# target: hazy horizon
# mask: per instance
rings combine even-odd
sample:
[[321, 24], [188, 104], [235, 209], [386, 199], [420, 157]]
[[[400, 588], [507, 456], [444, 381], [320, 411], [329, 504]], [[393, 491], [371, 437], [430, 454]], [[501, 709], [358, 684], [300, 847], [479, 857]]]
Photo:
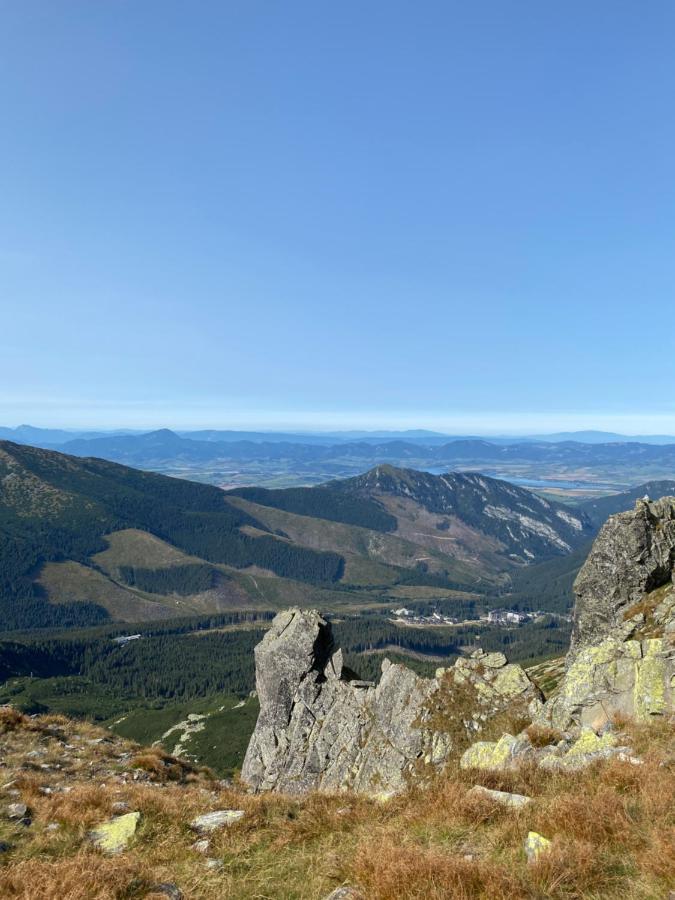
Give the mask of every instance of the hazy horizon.
[[[448, 419], [428, 420], [382, 420], [380, 424], [373, 424], [373, 419], [368, 417], [361, 418], [335, 419], [333, 424], [317, 425], [292, 419], [281, 420], [274, 425], [263, 419], [231, 420], [204, 420], [184, 422], [161, 420], [133, 424], [128, 421], [112, 422], [97, 419], [79, 424], [57, 417], [49, 420], [13, 421], [0, 420], [0, 427], [16, 429], [24, 426], [78, 432], [86, 431], [105, 432], [125, 431], [141, 433], [164, 429], [181, 432], [208, 430], [267, 432], [271, 434], [283, 432], [313, 435], [358, 432], [368, 433], [387, 432], [398, 433], [424, 431], [450, 437], [459, 436], [496, 437], [525, 437], [563, 433], [613, 433], [628, 437], [675, 436], [675, 419], [658, 419], [643, 417], [641, 427], [635, 424], [635, 419], [615, 418], [600, 420], [596, 417], [582, 425], [575, 416], [569, 419], [528, 417], [519, 428], [514, 425], [513, 420], [502, 418], [504, 426], [490, 425], [476, 417], [461, 419], [467, 425], [463, 429], [460, 423], [444, 424]], [[632, 431], [624, 423], [633, 423]], [[597, 425], [598, 420], [606, 423], [601, 427]], [[538, 421], [542, 427], [535, 427]]]

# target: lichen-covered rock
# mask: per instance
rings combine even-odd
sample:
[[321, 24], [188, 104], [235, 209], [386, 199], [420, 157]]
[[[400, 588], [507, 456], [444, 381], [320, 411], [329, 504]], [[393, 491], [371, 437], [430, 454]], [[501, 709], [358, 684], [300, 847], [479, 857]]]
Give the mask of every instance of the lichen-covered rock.
[[122, 852], [128, 845], [135, 834], [140, 817], [140, 812], [131, 812], [124, 815], [116, 817], [100, 825], [90, 833], [90, 838], [95, 845], [105, 853], [114, 854]]
[[524, 843], [524, 849], [527, 857], [528, 863], [536, 863], [542, 855], [549, 851], [552, 843], [550, 840], [534, 831], [530, 831]]
[[533, 749], [525, 736], [516, 737], [506, 733], [497, 741], [484, 741], [476, 742], [464, 752], [460, 760], [460, 767], [464, 769], [502, 770], [512, 767], [515, 760], [519, 760], [532, 753]]
[[643, 599], [646, 594], [670, 581], [675, 561], [675, 497], [665, 497], [654, 502], [639, 500], [633, 510], [611, 516], [601, 530], [584, 565], [580, 571], [574, 586], [576, 597], [571, 652], [573, 656], [583, 647], [599, 643], [610, 635], [618, 636], [626, 624], [626, 614]]
[[471, 658], [458, 660], [455, 667], [438, 671], [436, 679], [423, 679], [405, 667], [384, 661], [378, 686], [356, 680], [344, 669], [341, 652], [334, 647], [330, 626], [317, 611], [302, 611], [296, 608], [279, 614], [255, 651], [257, 688], [260, 701], [260, 715], [243, 764], [242, 777], [255, 791], [276, 790], [295, 793], [313, 790], [353, 790], [378, 795], [400, 791], [421, 765], [442, 766], [453, 747], [452, 729], [444, 726], [439, 710], [451, 703], [453, 686], [470, 686], [474, 706], [461, 714], [459, 726], [472, 735], [481, 731], [484, 722], [518, 696], [526, 703], [539, 693], [520, 666], [509, 666], [501, 655], [476, 651]]
[[567, 659], [566, 671], [554, 694], [543, 707], [531, 709], [533, 720], [563, 729], [575, 726], [590, 726], [597, 730], [618, 713], [643, 722], [675, 710], [675, 592], [672, 581], [675, 558], [675, 498], [663, 498], [657, 502], [638, 501], [634, 510], [611, 517], [602, 529], [575, 583], [576, 600], [572, 646]]
[[597, 730], [618, 714], [644, 721], [655, 715], [660, 715], [675, 708], [675, 693], [672, 681], [675, 674], [675, 652], [668, 642], [662, 639], [652, 638], [641, 642], [636, 640], [621, 641], [611, 637], [598, 644], [582, 648], [573, 659], [555, 694], [534, 714], [535, 721], [552, 725], [563, 730], [575, 725], [587, 725]]

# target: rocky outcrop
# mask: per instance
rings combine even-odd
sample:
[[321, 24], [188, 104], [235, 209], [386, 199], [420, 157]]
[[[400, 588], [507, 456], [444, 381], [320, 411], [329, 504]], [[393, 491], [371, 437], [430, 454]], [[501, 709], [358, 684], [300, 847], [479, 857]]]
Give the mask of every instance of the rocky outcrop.
[[[524, 706], [539, 694], [521, 667], [507, 664], [504, 655], [477, 652], [448, 669], [439, 669], [434, 679], [421, 678], [404, 666], [383, 662], [379, 685], [361, 681], [344, 669], [341, 651], [334, 646], [330, 625], [318, 612], [292, 609], [279, 614], [255, 651], [257, 687], [261, 712], [242, 767], [242, 778], [256, 791], [273, 790], [292, 792], [348, 789], [382, 795], [404, 789], [408, 777], [424, 765], [442, 766], [461, 733], [477, 734], [506, 706], [518, 699]], [[472, 703], [461, 706], [454, 701], [469, 696]]]
[[670, 713], [675, 709], [675, 592], [671, 581], [675, 561], [675, 498], [664, 498], [656, 502], [638, 501], [634, 510], [611, 517], [602, 529], [575, 583], [576, 599], [572, 647], [568, 656], [565, 673], [554, 696], [540, 709], [533, 709], [535, 721], [566, 729], [573, 726], [589, 726], [599, 729], [618, 714], [641, 720]]
[[544, 746], [534, 746], [527, 731], [517, 736], [503, 734], [499, 741], [483, 741], [472, 744], [459, 761], [463, 768], [510, 769], [527, 759], [548, 770], [574, 770], [614, 755], [639, 765], [612, 725], [621, 716], [643, 722], [675, 712], [675, 590], [673, 586], [673, 568], [675, 560], [675, 498], [664, 498], [656, 502], [638, 501], [634, 510], [611, 517], [601, 531], [575, 583], [576, 600], [573, 641], [560, 684], [545, 704], [533, 700], [529, 711], [535, 725], [543, 726], [550, 739]]
[[571, 652], [573, 657], [584, 647], [598, 644], [610, 637], [621, 639], [631, 635], [631, 624], [639, 625], [639, 610], [632, 609], [644, 599], [646, 594], [672, 581], [672, 572], [675, 565], [675, 497], [665, 497], [657, 501], [639, 500], [633, 510], [611, 516], [602, 528], [594, 543], [588, 558], [578, 575], [574, 588], [576, 597]]

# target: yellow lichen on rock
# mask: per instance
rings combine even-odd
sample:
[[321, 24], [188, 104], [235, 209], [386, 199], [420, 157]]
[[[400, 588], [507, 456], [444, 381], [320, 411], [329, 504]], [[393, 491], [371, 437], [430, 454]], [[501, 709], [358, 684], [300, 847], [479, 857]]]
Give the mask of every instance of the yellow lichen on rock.
[[460, 767], [466, 769], [474, 768], [479, 769], [498, 769], [504, 766], [511, 758], [514, 746], [517, 742], [516, 738], [509, 734], [504, 734], [497, 742], [485, 741], [475, 743], [465, 751], [460, 760]]
[[594, 753], [613, 748], [618, 744], [616, 738], [610, 731], [601, 736], [597, 735], [591, 728], [584, 728], [581, 735], [568, 751], [567, 756], [578, 756], [591, 753]]
[[664, 647], [663, 639], [651, 639], [645, 641], [643, 645], [643, 659], [638, 662], [635, 680], [633, 700], [635, 715], [638, 720], [646, 720], [650, 715], [661, 714], [665, 711], [666, 704], [665, 685], [667, 672], [665, 659], [662, 655]]
[[534, 863], [538, 861], [542, 854], [546, 853], [551, 847], [551, 841], [537, 832], [530, 831], [525, 841], [524, 846], [525, 851], [529, 863]]
[[131, 812], [115, 818], [102, 824], [91, 832], [91, 838], [95, 845], [105, 853], [118, 853], [125, 850], [135, 833], [140, 817], [140, 812]]

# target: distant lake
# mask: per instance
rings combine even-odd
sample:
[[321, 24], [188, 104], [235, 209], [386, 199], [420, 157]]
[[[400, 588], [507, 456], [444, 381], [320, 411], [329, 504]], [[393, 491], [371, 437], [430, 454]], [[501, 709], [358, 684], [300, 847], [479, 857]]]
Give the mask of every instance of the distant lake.
[[[478, 471], [474, 469], [469, 471], [475, 474], [483, 474], [489, 477], [496, 478], [523, 487], [544, 489], [583, 490], [591, 490], [595, 491], [604, 490], [615, 492], [621, 489], [618, 485], [593, 481], [584, 481], [541, 479], [514, 477], [486, 470]], [[453, 471], [464, 471], [462, 470], [451, 470], [446, 467], [430, 467], [425, 470], [437, 475], [444, 474]]]

